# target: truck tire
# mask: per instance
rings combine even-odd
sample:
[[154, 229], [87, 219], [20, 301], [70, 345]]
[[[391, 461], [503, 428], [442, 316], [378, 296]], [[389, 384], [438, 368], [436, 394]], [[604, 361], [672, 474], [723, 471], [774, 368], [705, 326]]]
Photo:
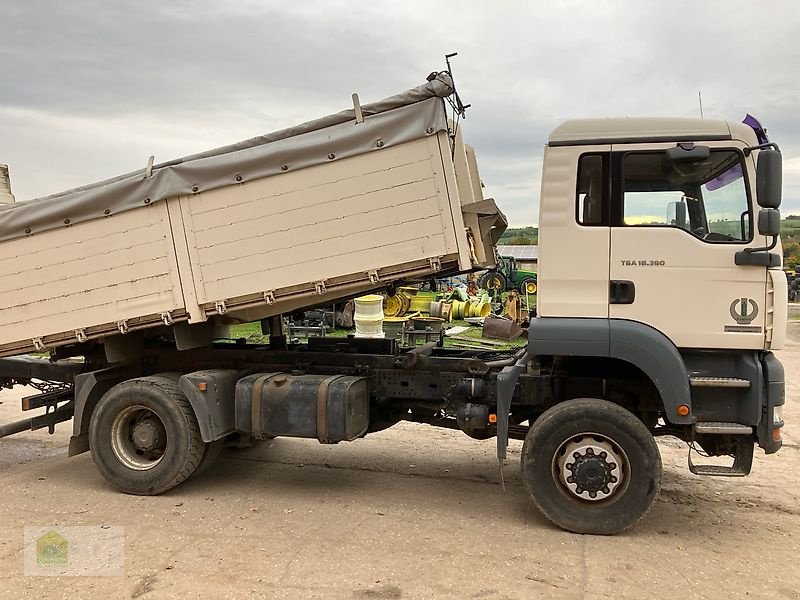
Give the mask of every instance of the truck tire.
[[128, 380], [113, 387], [100, 399], [92, 416], [89, 435], [92, 458], [103, 477], [123, 493], [139, 495], [157, 495], [183, 482], [197, 470], [206, 451], [195, 415], [189, 402], [171, 377], [150, 376]]
[[662, 466], [659, 452], [653, 436], [643, 423], [629, 411], [608, 401], [595, 399], [574, 399], [559, 404], [549, 409], [534, 422], [525, 439], [521, 459], [523, 481], [535, 504], [548, 519], [561, 528], [575, 533], [609, 535], [625, 530], [643, 518], [653, 504], [661, 485]]
[[520, 282], [519, 287], [519, 291], [523, 296], [528, 295], [535, 295], [537, 291], [537, 282], [535, 278], [531, 277], [526, 277]]

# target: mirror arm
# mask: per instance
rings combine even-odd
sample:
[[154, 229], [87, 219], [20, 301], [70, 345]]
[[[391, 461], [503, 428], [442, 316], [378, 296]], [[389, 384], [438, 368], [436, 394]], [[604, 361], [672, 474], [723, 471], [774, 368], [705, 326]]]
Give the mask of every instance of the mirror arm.
[[745, 156], [749, 156], [752, 152], [756, 150], [760, 150], [769, 148], [773, 148], [780, 153], [780, 149], [776, 143], [772, 142], [768, 142], [763, 144], [748, 147], [743, 150]]
[[777, 236], [773, 236], [772, 242], [769, 246], [761, 247], [754, 247], [756, 248], [749, 247], [744, 249], [744, 252], [750, 254], [750, 253], [759, 252], [770, 251], [776, 247], [778, 240], [779, 236], [775, 235]]

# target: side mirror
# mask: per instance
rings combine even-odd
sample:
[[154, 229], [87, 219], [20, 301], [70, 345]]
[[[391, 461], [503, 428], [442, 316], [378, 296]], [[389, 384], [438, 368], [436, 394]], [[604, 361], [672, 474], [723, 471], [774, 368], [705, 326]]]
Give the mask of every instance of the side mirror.
[[[757, 201], [761, 207], [769, 209], [777, 209], [781, 203], [782, 179], [782, 157], [780, 151], [771, 148], [761, 149], [758, 156], [756, 179]], [[759, 231], [761, 223], [761, 212], [759, 215]]]
[[762, 208], [758, 214], [758, 231], [760, 235], [769, 236], [779, 236], [781, 223], [780, 214], [779, 210], [771, 208]]

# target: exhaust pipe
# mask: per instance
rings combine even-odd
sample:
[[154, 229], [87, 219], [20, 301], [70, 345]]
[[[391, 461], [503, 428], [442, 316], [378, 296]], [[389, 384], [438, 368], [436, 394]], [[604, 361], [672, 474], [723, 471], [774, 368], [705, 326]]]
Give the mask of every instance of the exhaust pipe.
[[8, 165], [0, 164], [0, 204], [10, 204], [15, 202], [15, 198], [11, 190], [11, 188]]

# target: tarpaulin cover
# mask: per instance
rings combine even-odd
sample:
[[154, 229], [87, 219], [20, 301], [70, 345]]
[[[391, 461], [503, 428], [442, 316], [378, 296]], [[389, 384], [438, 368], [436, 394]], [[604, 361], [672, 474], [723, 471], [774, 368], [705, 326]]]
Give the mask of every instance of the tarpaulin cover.
[[104, 217], [151, 204], [173, 197], [211, 190], [358, 155], [408, 142], [447, 129], [447, 120], [442, 99], [453, 93], [452, 80], [445, 72], [424, 84], [380, 101], [362, 106], [364, 121], [356, 124], [354, 109], [349, 109], [293, 127], [154, 166], [150, 175], [143, 169], [97, 183], [42, 198], [0, 207], [0, 241], [7, 240]]

